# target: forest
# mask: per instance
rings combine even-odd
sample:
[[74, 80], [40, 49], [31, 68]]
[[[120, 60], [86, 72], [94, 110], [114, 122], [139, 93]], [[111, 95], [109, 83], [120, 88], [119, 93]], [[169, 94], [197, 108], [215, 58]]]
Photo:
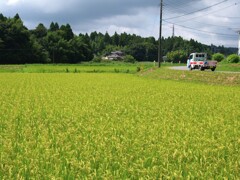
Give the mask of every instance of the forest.
[[[152, 61], [157, 60], [158, 48], [158, 40], [153, 37], [142, 37], [135, 34], [130, 34], [124, 33], [118, 34], [116, 31], [112, 36], [108, 33], [95, 32], [75, 35], [70, 25], [71, 24], [60, 25], [56, 22], [52, 22], [49, 27], [45, 27], [45, 25], [41, 23], [38, 24], [35, 29], [28, 29], [18, 14], [13, 17], [6, 17], [2, 14], [0, 14], [0, 64], [52, 63], [79, 63], [87, 61], [91, 61], [96, 57], [102, 57], [107, 55], [113, 51], [119, 50], [139, 61]], [[223, 46], [205, 45], [192, 39], [186, 40], [181, 37], [168, 37], [162, 39], [163, 54], [165, 58], [173, 54], [179, 54], [178, 60], [185, 61], [187, 56], [192, 52], [207, 52], [210, 56], [215, 53], [219, 52], [226, 56], [233, 53], [236, 53], [237, 49], [235, 48], [226, 48]]]

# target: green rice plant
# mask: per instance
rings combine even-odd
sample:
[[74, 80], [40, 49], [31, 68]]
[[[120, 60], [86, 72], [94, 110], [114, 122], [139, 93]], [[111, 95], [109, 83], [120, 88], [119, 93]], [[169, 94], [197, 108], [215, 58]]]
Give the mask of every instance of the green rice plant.
[[239, 179], [240, 160], [239, 156], [240, 142], [240, 111], [239, 86], [225, 86], [179, 81], [173, 81], [142, 77], [131, 74], [107, 73], [0, 73], [0, 80], [0, 179], [149, 179]]

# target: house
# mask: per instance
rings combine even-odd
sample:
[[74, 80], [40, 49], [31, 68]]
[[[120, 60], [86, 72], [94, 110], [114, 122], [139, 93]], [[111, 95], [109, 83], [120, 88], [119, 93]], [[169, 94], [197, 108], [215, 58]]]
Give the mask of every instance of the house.
[[124, 56], [124, 53], [121, 51], [115, 51], [111, 52], [111, 54], [105, 57], [105, 59], [112, 60], [122, 60]]

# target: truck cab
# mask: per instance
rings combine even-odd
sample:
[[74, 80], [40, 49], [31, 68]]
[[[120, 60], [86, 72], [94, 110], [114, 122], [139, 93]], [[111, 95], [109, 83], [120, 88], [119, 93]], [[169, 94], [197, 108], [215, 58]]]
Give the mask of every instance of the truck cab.
[[188, 66], [189, 70], [198, 69], [202, 71], [204, 71], [206, 69], [211, 69], [213, 72], [216, 68], [217, 61], [208, 61], [207, 58], [207, 53], [191, 53], [187, 61], [187, 68]]

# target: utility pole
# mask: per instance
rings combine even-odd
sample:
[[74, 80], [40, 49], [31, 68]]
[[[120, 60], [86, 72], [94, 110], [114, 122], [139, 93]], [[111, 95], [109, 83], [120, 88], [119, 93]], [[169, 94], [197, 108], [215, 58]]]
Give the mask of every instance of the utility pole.
[[173, 38], [175, 35], [175, 30], [174, 25], [173, 23], [172, 35]]
[[162, 55], [162, 14], [163, 4], [163, 0], [160, 0], [160, 19], [159, 34], [159, 41], [158, 56], [158, 67], [159, 69], [161, 65]]
[[240, 29], [238, 32], [239, 36], [238, 43], [238, 54], [240, 57]]

